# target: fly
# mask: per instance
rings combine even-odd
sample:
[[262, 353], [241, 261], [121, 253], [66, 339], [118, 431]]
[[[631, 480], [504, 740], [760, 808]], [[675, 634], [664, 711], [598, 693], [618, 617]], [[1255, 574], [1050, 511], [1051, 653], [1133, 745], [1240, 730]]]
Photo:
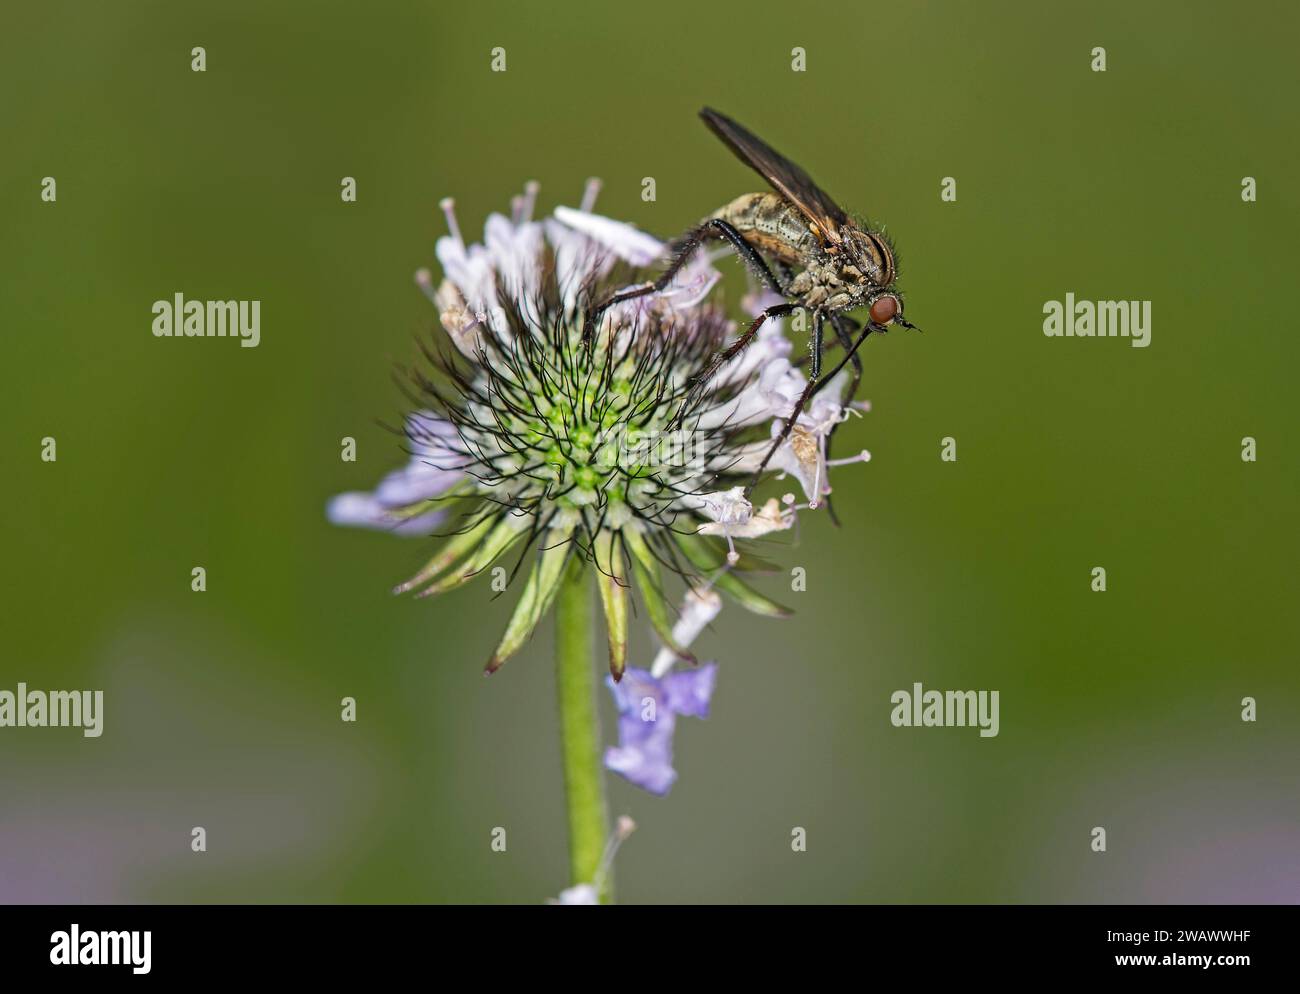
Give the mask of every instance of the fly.
[[[701, 244], [710, 240], [727, 240], [762, 282], [785, 299], [760, 313], [745, 332], [710, 361], [696, 386], [703, 386], [722, 365], [746, 349], [765, 322], [802, 308], [813, 316], [808, 382], [746, 491], [747, 495], [778, 448], [785, 442], [810, 399], [849, 362], [854, 370], [850, 395], [855, 395], [863, 372], [858, 350], [871, 332], [885, 332], [890, 325], [914, 328], [903, 316], [903, 301], [895, 287], [897, 269], [894, 251], [882, 232], [858, 224], [800, 168], [732, 119], [706, 107], [699, 113], [707, 126], [745, 163], [766, 179], [774, 192], [745, 194], [726, 204], [679, 240], [673, 260], [658, 280], [619, 291], [591, 312], [583, 336], [589, 342], [605, 310], [614, 304], [664, 290]], [[821, 375], [827, 323], [846, 353], [827, 378]], [[860, 327], [846, 312], [867, 309], [866, 327]]]

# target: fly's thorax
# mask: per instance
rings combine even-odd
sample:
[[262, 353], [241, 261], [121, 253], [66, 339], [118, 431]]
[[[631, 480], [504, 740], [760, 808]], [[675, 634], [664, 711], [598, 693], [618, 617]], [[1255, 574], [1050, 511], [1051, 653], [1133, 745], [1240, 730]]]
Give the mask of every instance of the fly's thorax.
[[841, 276], [847, 281], [868, 282], [878, 287], [892, 284], [896, 276], [895, 260], [892, 250], [884, 238], [874, 232], [847, 226], [841, 229], [842, 242], [838, 254], [842, 261]]
[[853, 309], [865, 303], [870, 296], [878, 292], [880, 288], [862, 276], [855, 266], [847, 266], [839, 254], [821, 253], [810, 261], [805, 269], [797, 275], [788, 288], [792, 297], [797, 298], [800, 305], [806, 308], [831, 312]]

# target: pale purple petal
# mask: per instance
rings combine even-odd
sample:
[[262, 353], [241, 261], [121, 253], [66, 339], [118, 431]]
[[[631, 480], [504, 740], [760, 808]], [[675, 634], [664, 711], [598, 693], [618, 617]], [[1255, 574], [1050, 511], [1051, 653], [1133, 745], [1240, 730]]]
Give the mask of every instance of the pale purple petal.
[[437, 497], [464, 478], [464, 474], [458, 470], [447, 470], [431, 465], [420, 459], [413, 459], [407, 467], [388, 473], [376, 488], [374, 495], [377, 501], [386, 508], [399, 508]]
[[697, 668], [677, 670], [666, 675], [661, 682], [668, 707], [679, 715], [706, 718], [709, 713], [709, 705], [716, 681], [717, 663], [707, 663]]
[[441, 496], [466, 478], [462, 468], [467, 459], [455, 425], [427, 411], [417, 411], [407, 417], [406, 432], [413, 455], [407, 465], [386, 475], [372, 493], [350, 492], [334, 497], [327, 506], [327, 516], [334, 524], [373, 528], [407, 536], [427, 536], [446, 518], [445, 510], [437, 508], [428, 509], [412, 517], [402, 512], [414, 505]]
[[672, 742], [677, 714], [706, 718], [716, 675], [716, 664], [710, 663], [694, 671], [673, 674], [661, 681], [644, 670], [629, 667], [620, 683], [606, 678], [619, 711], [619, 746], [606, 749], [605, 767], [650, 792], [661, 795], [666, 794], [678, 776], [672, 765]]
[[[787, 301], [765, 284], [757, 292], [748, 294], [741, 301], [743, 309], [752, 316], [756, 317], [770, 307], [786, 303]], [[768, 325], [774, 321], [780, 323], [779, 319], [768, 319]]]
[[678, 777], [672, 766], [672, 739], [676, 720], [670, 710], [664, 710], [652, 721], [643, 721], [639, 712], [622, 716], [619, 721], [620, 746], [608, 748], [605, 755], [605, 767], [652, 794], [665, 795]]
[[403, 518], [394, 513], [393, 509], [382, 504], [371, 494], [360, 492], [348, 492], [336, 496], [327, 503], [327, 518], [334, 524], [369, 528], [388, 531], [405, 536], [427, 536], [445, 519], [446, 511], [442, 509], [434, 509], [409, 518]]

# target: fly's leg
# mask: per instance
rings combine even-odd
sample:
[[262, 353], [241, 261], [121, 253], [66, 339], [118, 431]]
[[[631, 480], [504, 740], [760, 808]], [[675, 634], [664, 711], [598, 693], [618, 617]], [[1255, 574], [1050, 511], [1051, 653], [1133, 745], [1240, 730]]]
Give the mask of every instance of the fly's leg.
[[[852, 364], [853, 376], [848, 395], [850, 399], [855, 398], [862, 379], [863, 369], [861, 358], [854, 345], [853, 335], [858, 329], [856, 322], [842, 314], [831, 315], [830, 320], [838, 341], [845, 350], [846, 356]], [[826, 457], [829, 462], [834, 434], [838, 429], [839, 423], [831, 427], [826, 439]], [[833, 524], [840, 525], [831, 496], [826, 497], [827, 509]]]
[[584, 324], [583, 343], [589, 346], [605, 313], [612, 305], [665, 290], [700, 245], [710, 239], [726, 239], [761, 281], [783, 297], [787, 296], [783, 287], [761, 256], [744, 238], [734, 226], [720, 218], [711, 218], [692, 230], [678, 243], [673, 260], [657, 280], [617, 292], [591, 310]]
[[795, 305], [788, 303], [780, 303], [767, 308], [756, 317], [749, 327], [736, 341], [726, 348], [714, 354], [706, 366], [689, 386], [687, 395], [672, 422], [674, 429], [679, 427], [687, 412], [693, 408], [701, 392], [721, 367], [741, 353], [752, 341], [761, 327], [768, 319], [782, 316], [796, 309]]
[[856, 321], [841, 314], [836, 314], [829, 317], [830, 322], [840, 345], [845, 349], [845, 353], [853, 368], [853, 374], [848, 396], [851, 398], [855, 397], [863, 375], [863, 366], [862, 361], [854, 344], [853, 334], [859, 330]]
[[[782, 297], [789, 297], [784, 285], [771, 270], [761, 255], [732, 224], [721, 218], [712, 218], [702, 223], [688, 238], [695, 237], [695, 245], [709, 238], [722, 238], [728, 241], [757, 278], [765, 285]], [[694, 245], [686, 250], [685, 257], [694, 249]]]
[[[856, 391], [857, 384], [860, 380], [861, 361], [857, 354], [866, 337], [873, 332], [884, 331], [883, 327], [868, 321], [858, 338], [852, 341], [846, 355], [823, 381], [813, 390], [814, 395], [834, 379], [847, 363], [853, 362], [857, 376], [854, 382]], [[837, 337], [840, 332], [837, 328]]]
[[[825, 379], [813, 391], [813, 395], [828, 383], [832, 382], [845, 365], [852, 362], [855, 370], [854, 387], [854, 394], [861, 379], [861, 360], [857, 353], [868, 335], [875, 331], [884, 331], [884, 328], [868, 320], [860, 335], [847, 346], [848, 352]], [[845, 328], [837, 327], [836, 332], [838, 338], [844, 332], [844, 337], [839, 338], [843, 342], [851, 333]], [[832, 430], [827, 439], [827, 451], [829, 455], [830, 436], [838, 426], [833, 426]], [[832, 507], [831, 509], [832, 520], [838, 524]]]
[[[815, 392], [821, 379], [821, 372], [824, 332], [824, 315], [822, 311], [814, 311], [814, 328], [811, 346], [811, 363], [807, 384], [791, 411], [780, 434], [772, 443], [744, 493], [747, 500], [777, 449], [788, 439], [798, 418]], [[821, 495], [815, 494], [810, 496], [810, 505], [816, 507]]]

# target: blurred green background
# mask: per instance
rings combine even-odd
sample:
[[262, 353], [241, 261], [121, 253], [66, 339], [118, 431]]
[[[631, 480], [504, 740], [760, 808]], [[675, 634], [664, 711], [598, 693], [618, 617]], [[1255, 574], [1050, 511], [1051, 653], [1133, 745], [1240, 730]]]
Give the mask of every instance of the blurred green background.
[[[396, 421], [404, 404], [389, 375], [435, 318], [410, 279], [444, 231], [436, 201], [454, 194], [467, 235], [534, 177], [545, 209], [577, 202], [587, 175], [604, 177], [599, 209], [666, 237], [759, 182], [694, 117], [704, 102], [734, 115], [803, 165], [847, 207], [885, 222], [900, 247], [909, 317], [926, 331], [871, 339], [863, 351], [871, 413], [843, 430], [840, 452], [869, 447], [873, 461], [835, 476], [843, 528], [806, 514], [797, 546], [770, 552], [809, 571], [805, 594], [766, 584], [799, 610], [784, 623], [726, 611], [697, 647], [722, 665], [712, 718], [679, 722], [676, 788], [662, 800], [610, 779], [611, 809], [640, 823], [618, 860], [618, 893], [627, 902], [939, 902], [1294, 901], [1300, 898], [1300, 719], [1294, 289], [1297, 252], [1296, 13], [1286, 5], [949, 3], [783, 4], [54, 3], [10, 5], [0, 34], [3, 330], [4, 595], [0, 687], [103, 688], [106, 731], [0, 729], [0, 901], [539, 902], [567, 883], [549, 631], [491, 681], [480, 674], [512, 601], [477, 583], [432, 603], [393, 598], [388, 589], [427, 557], [431, 542], [329, 527], [322, 510], [331, 493], [368, 488], [404, 458], [375, 420]], [[150, 304], [173, 295], [262, 300], [262, 345], [154, 339]], [[912, 686], [1001, 691], [1001, 735], [891, 727], [889, 694]], [[1041, 306], [1071, 291], [1081, 298], [1153, 300], [1153, 343], [1044, 338]], [[727, 261], [729, 301], [744, 291], [740, 265]], [[358, 698], [358, 723], [338, 720], [342, 696]], [[1241, 177], [1257, 177], [1259, 203], [1241, 202]], [[341, 177], [357, 178], [358, 203], [340, 202]], [[1092, 827], [1108, 829], [1108, 852], [1089, 851]], [[194, 825], [208, 829], [208, 853], [189, 850]], [[1092, 47], [1107, 48], [1108, 72], [1089, 71]], [[42, 437], [57, 437], [58, 462], [39, 460]], [[939, 461], [942, 437], [957, 438], [958, 462]], [[43, 176], [57, 178], [57, 204], [39, 200]], [[1244, 435], [1258, 438], [1258, 463], [1241, 462]], [[1107, 593], [1089, 591], [1095, 565], [1109, 570]], [[207, 593], [189, 590], [194, 565], [208, 569]], [[939, 201], [943, 176], [957, 179], [957, 203]], [[359, 440], [357, 463], [338, 458], [346, 435]], [[1258, 699], [1259, 722], [1240, 720], [1245, 695]], [[508, 829], [508, 852], [490, 851], [493, 827]], [[508, 71], [488, 71], [493, 47], [506, 48]], [[807, 48], [807, 72], [790, 71], [792, 47]], [[807, 829], [808, 852], [791, 852], [792, 827]], [[207, 48], [207, 72], [190, 71], [194, 45]], [[643, 176], [656, 177], [658, 201], [641, 202]], [[602, 689], [606, 741], [614, 712]]]

